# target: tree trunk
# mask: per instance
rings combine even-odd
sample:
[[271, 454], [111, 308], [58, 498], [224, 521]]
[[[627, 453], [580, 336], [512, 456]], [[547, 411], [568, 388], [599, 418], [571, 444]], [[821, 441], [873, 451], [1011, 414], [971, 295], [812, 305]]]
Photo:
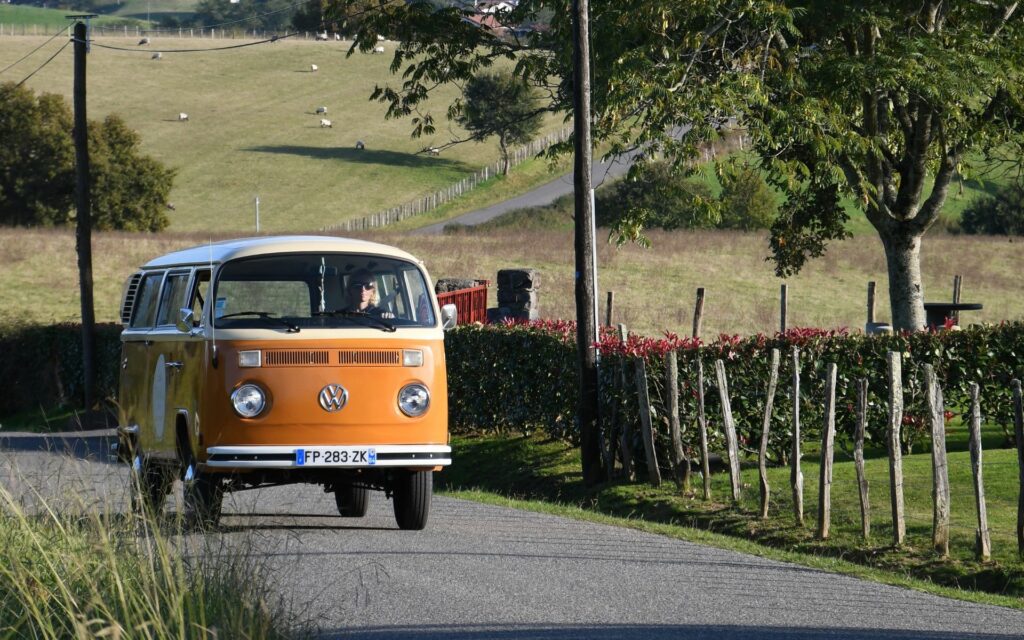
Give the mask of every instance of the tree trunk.
[[920, 257], [921, 235], [916, 235], [898, 227], [888, 230], [878, 230], [885, 250], [887, 263], [892, 324], [894, 331], [904, 330], [917, 331], [925, 328], [924, 298], [920, 267]]
[[499, 145], [502, 164], [502, 175], [507, 176], [510, 172], [510, 161], [507, 142], [504, 135], [499, 135]]

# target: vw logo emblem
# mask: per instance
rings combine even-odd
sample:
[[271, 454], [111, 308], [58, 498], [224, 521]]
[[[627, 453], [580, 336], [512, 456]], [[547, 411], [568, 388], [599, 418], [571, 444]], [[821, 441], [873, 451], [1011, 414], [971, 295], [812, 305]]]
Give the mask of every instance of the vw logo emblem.
[[328, 384], [321, 389], [319, 393], [318, 400], [321, 407], [328, 412], [335, 412], [341, 410], [346, 405], [348, 397], [348, 391], [339, 384]]

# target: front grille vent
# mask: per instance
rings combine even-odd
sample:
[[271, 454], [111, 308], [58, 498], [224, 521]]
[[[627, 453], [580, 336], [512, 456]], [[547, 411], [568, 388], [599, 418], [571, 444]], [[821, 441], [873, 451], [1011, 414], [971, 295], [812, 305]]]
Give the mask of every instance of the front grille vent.
[[264, 366], [270, 367], [295, 366], [329, 366], [329, 350], [268, 350], [264, 352]]
[[343, 350], [338, 352], [339, 359], [338, 364], [342, 366], [399, 366], [402, 362], [402, 352], [399, 350]]

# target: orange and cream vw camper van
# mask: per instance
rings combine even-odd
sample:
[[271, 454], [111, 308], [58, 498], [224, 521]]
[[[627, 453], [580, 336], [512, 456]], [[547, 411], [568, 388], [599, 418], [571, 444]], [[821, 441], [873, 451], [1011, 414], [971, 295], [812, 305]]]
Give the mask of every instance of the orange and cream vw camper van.
[[371, 489], [390, 496], [399, 528], [420, 529], [426, 525], [432, 493], [432, 473], [451, 463], [447, 424], [447, 395], [443, 330], [456, 322], [454, 305], [439, 310], [427, 272], [416, 257], [386, 245], [333, 237], [255, 237], [216, 243], [166, 254], [147, 263], [127, 280], [121, 310], [123, 329], [119, 398], [120, 410], [118, 453], [132, 464], [136, 505], [160, 511], [175, 478], [183, 481], [185, 510], [199, 523], [214, 524], [219, 519], [224, 493], [268, 484], [309, 483], [334, 493], [339, 514], [355, 518], [365, 515]]

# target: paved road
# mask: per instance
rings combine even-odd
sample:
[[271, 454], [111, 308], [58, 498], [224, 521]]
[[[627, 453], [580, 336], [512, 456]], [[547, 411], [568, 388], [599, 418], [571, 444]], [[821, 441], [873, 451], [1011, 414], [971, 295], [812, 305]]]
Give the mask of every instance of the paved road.
[[[573, 173], [569, 172], [523, 195], [457, 217], [443, 222], [419, 228], [410, 232], [414, 234], [441, 234], [447, 224], [477, 225], [518, 209], [548, 205], [561, 196], [573, 193]], [[596, 189], [604, 180], [611, 180], [625, 174], [631, 166], [635, 151], [606, 161], [593, 162], [592, 171], [592, 183]]]
[[[935, 640], [1024, 638], [1024, 612], [956, 601], [629, 530], [437, 496], [427, 530], [413, 533], [396, 530], [388, 502], [375, 493], [367, 518], [351, 521], [336, 516], [332, 497], [313, 487], [279, 487], [230, 496], [222, 528], [207, 541], [260, 550], [271, 570], [275, 587], [317, 619], [322, 637], [443, 639], [508, 638], [554, 639], [675, 638], [755, 639]], [[124, 498], [125, 468], [55, 453], [24, 451], [0, 453], [0, 483], [31, 501], [33, 489], [72, 510], [82, 503], [115, 505]]]

